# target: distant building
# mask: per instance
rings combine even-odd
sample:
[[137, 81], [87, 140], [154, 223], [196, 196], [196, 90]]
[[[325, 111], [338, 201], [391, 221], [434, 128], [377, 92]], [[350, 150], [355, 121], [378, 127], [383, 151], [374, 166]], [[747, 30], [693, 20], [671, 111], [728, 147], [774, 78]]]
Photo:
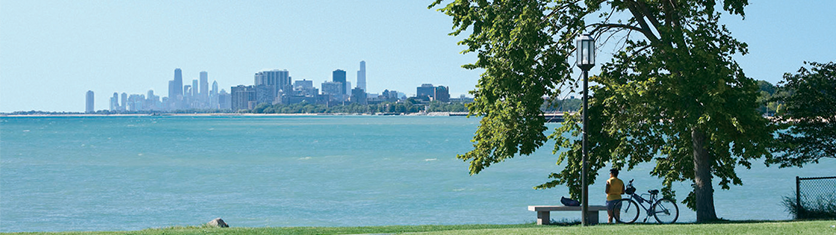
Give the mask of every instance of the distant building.
[[86, 94], [86, 105], [85, 112], [88, 113], [93, 113], [95, 112], [94, 101], [94, 93], [92, 90], [88, 90]]
[[332, 82], [339, 82], [341, 85], [340, 94], [347, 94], [347, 89], [350, 89], [350, 86], [347, 86], [346, 79], [346, 72], [342, 70], [338, 69], [332, 72]]
[[[255, 73], [254, 78], [254, 86], [265, 85], [272, 87], [273, 95], [274, 97], [278, 97], [280, 91], [284, 89], [288, 89], [291, 85], [291, 78], [287, 70], [279, 70], [275, 70], [263, 71]], [[292, 88], [289, 89], [292, 90]]]
[[351, 93], [352, 88], [351, 83], [352, 82], [346, 81], [345, 87], [346, 89], [344, 93], [346, 95], [350, 95]]
[[441, 86], [436, 87], [431, 84], [421, 84], [423, 86], [417, 87], [416, 98], [421, 99], [427, 101], [433, 100], [437, 100], [443, 102], [450, 102], [449, 87]]
[[352, 89], [350, 100], [352, 103], [363, 104], [367, 104], [367, 97], [365, 92], [361, 88], [357, 87], [357, 88]]
[[219, 88], [217, 81], [213, 81], [212, 88], [211, 92], [210, 90], [210, 95], [217, 95], [219, 92], [218, 88]]
[[314, 81], [302, 79], [304, 80], [298, 80], [294, 82], [294, 89], [309, 89], [313, 88], [313, 82]]
[[362, 90], [367, 92], [366, 85], [366, 65], [365, 61], [361, 61], [360, 64], [360, 70], [357, 71], [357, 87], [361, 88]]
[[[168, 93], [168, 97], [166, 106], [168, 110], [172, 110], [182, 109], [182, 107], [184, 96], [184, 91], [182, 79], [182, 72], [180, 68], [176, 68], [174, 72], [174, 79], [169, 82]], [[123, 111], [127, 109], [125, 103], [127, 98], [126, 95], [123, 99], [123, 103], [122, 107]]]
[[316, 97], [315, 96], [319, 94], [318, 93], [318, 89], [314, 88], [313, 83], [313, 81], [303, 79], [302, 81], [298, 80], [294, 82], [294, 96]]
[[435, 91], [435, 87], [431, 84], [423, 84], [419, 87], [417, 87], [416, 98], [424, 99], [426, 100], [430, 100], [434, 95]]
[[435, 89], [435, 93], [433, 97], [434, 99], [442, 102], [450, 102], [450, 99], [449, 88], [444, 86], [437, 86]]
[[466, 95], [463, 94], [459, 96], [461, 97], [455, 98], [450, 98], [450, 102], [466, 103], [470, 103], [473, 102], [474, 99], [466, 96]]
[[264, 103], [271, 104], [273, 104], [274, 100], [275, 100], [276, 96], [273, 90], [273, 86], [270, 86], [262, 84], [263, 85], [259, 85], [255, 86], [256, 104], [256, 105]]
[[132, 111], [134, 112], [143, 110], [143, 105], [145, 102], [145, 96], [140, 94], [131, 94], [128, 98], [128, 111]]
[[337, 99], [341, 98], [342, 94], [341, 90], [343, 86], [342, 83], [338, 82], [323, 82], [321, 86], [321, 91], [322, 95], [326, 95], [330, 96], [330, 99]]
[[255, 106], [256, 98], [256, 92], [253, 86], [248, 86], [240, 85], [235, 87], [231, 87], [231, 109], [233, 112], [237, 112], [241, 110], [245, 110], [250, 109]]
[[227, 110], [231, 109], [231, 96], [226, 91], [222, 89], [218, 94], [218, 107], [223, 110]]
[[394, 102], [399, 100], [398, 92], [394, 90], [391, 90], [391, 91], [387, 89], [388, 90], [384, 90], [384, 91], [380, 96], [381, 99], [387, 101]]
[[112, 97], [110, 99], [110, 105], [109, 109], [111, 112], [115, 112], [119, 111], [120, 107], [119, 106], [119, 96], [118, 92], [114, 92]]
[[156, 110], [154, 111], [162, 110], [162, 105], [160, 99], [160, 97], [154, 94], [153, 90], [148, 90], [146, 98], [142, 110]]
[[199, 84], [197, 79], [194, 79], [192, 85], [192, 91], [190, 95], [191, 95], [192, 101], [197, 100], [199, 92], [198, 91], [199, 87], [198, 84]]
[[123, 92], [121, 95], [121, 104], [120, 111], [126, 111], [127, 109], [127, 101], [128, 97], [127, 93]]
[[183, 95], [183, 87], [182, 76], [182, 72], [180, 68], [176, 68], [174, 72], [174, 78], [169, 88], [169, 97], [172, 98], [177, 98], [179, 94], [180, 95]]
[[219, 99], [218, 95], [219, 95], [218, 85], [217, 81], [214, 81], [212, 85], [212, 89], [209, 94], [209, 108], [212, 109], [219, 109]]
[[[185, 85], [184, 87], [183, 85], [183, 90], [184, 94], [187, 94], [184, 97], [184, 102], [185, 100], [188, 104], [191, 98], [191, 96], [190, 94], [192, 93], [193, 89], [191, 85]], [[188, 108], [186, 107], [180, 107], [183, 108]]]
[[203, 103], [207, 103], [209, 95], [208, 73], [205, 71], [201, 71], [200, 74], [200, 82], [199, 93], [200, 101]]
[[284, 104], [290, 104], [307, 103], [311, 104], [318, 103], [318, 97], [316, 96], [305, 96], [291, 95], [287, 95], [280, 98], [282, 99], [281, 103]]

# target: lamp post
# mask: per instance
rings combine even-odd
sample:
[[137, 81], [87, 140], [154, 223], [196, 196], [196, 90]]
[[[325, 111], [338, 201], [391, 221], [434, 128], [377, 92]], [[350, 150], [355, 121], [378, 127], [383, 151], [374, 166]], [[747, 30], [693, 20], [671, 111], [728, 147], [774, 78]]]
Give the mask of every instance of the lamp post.
[[577, 65], [583, 72], [583, 109], [582, 118], [583, 122], [582, 141], [582, 199], [581, 197], [582, 203], [581, 207], [582, 213], [582, 226], [589, 226], [588, 199], [588, 141], [587, 139], [588, 133], [588, 71], [594, 66], [595, 58], [595, 48], [594, 39], [588, 34], [584, 34], [576, 39]]

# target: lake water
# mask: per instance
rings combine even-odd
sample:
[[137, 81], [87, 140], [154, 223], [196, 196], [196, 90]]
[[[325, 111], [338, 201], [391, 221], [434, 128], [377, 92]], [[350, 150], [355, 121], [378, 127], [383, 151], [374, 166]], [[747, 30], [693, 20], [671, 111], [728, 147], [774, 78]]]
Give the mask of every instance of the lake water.
[[[468, 164], [454, 157], [471, 149], [470, 141], [479, 119], [460, 117], [396, 116], [345, 116], [197, 117], [0, 117], [0, 232], [129, 230], [182, 225], [198, 225], [220, 216], [231, 225], [248, 227], [406, 225], [427, 224], [512, 224], [534, 222], [536, 214], [527, 210], [528, 205], [559, 204], [559, 197], [569, 195], [565, 187], [533, 191], [534, 186], [546, 181], [548, 173], [560, 171], [551, 152], [550, 144], [531, 156], [519, 157], [495, 165], [475, 176], [468, 175]], [[725, 191], [716, 186], [715, 201], [718, 216], [733, 220], [756, 219], [780, 220], [791, 218], [780, 204], [781, 197], [793, 194], [795, 176], [817, 176], [834, 175], [835, 160], [825, 159], [819, 164], [801, 168], [780, 169], [756, 164], [752, 170], [738, 170], [745, 184]], [[635, 178], [639, 191], [661, 186], [661, 180], [648, 176], [651, 164], [621, 174], [624, 180]], [[602, 182], [590, 187], [591, 204], [603, 204], [605, 197]], [[580, 212], [551, 213], [554, 220], [580, 220]], [[680, 221], [695, 221], [695, 213], [680, 205]], [[691, 183], [676, 184], [680, 197], [687, 194]]]

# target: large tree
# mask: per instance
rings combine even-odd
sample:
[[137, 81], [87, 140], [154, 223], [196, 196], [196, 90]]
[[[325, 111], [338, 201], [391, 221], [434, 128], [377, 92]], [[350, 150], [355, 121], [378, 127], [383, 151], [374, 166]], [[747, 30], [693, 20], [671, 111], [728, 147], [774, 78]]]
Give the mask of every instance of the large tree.
[[[751, 160], [769, 155], [772, 128], [757, 110], [758, 85], [754, 80], [746, 77], [731, 55], [747, 53], [746, 44], [734, 39], [726, 28], [718, 22], [722, 11], [743, 17], [747, 0], [725, 0], [718, 3], [712, 0], [506, 0], [456, 0], [439, 9], [453, 18], [453, 35], [470, 34], [459, 43], [468, 47], [464, 53], [477, 53], [477, 61], [463, 67], [484, 70], [473, 94], [476, 100], [469, 106], [470, 114], [483, 117], [473, 139], [474, 149], [457, 157], [470, 162], [470, 174], [476, 174], [490, 165], [518, 155], [531, 154], [548, 140], [540, 107], [544, 96], [557, 99], [563, 91], [577, 89], [578, 79], [572, 76], [574, 41], [581, 33], [591, 33], [602, 44], [614, 44], [613, 59], [601, 65], [601, 73], [591, 79], [599, 85], [592, 88], [594, 94], [590, 100], [590, 183], [594, 182], [597, 171], [610, 162], [613, 166], [631, 169], [641, 162], [654, 162], [656, 167], [649, 173], [664, 179], [664, 194], [673, 198], [672, 182], [692, 180], [694, 188], [683, 201], [697, 212], [697, 222], [717, 220], [713, 202], [713, 178], [718, 177], [721, 188], [728, 189], [730, 184], [742, 184], [734, 170], [736, 165], [750, 166]], [[557, 140], [554, 152], [565, 149], [558, 157], [558, 164], [566, 161], [567, 165], [562, 171], [549, 175], [553, 179], [536, 188], [568, 185], [574, 198], [580, 194], [581, 164], [580, 121], [576, 115], [570, 118], [549, 137]], [[438, 0], [429, 7], [442, 3]]]
[[806, 163], [816, 163], [822, 158], [836, 158], [836, 63], [832, 62], [827, 63], [805, 62], [810, 68], [801, 67], [796, 74], [784, 73], [784, 80], [780, 84], [780, 89], [787, 91], [783, 95], [773, 98], [773, 101], [783, 102], [787, 110], [775, 120], [784, 124], [785, 130], [778, 133], [780, 145], [776, 145], [775, 151], [779, 152], [768, 162], [779, 164], [783, 167], [792, 166], [801, 166]]

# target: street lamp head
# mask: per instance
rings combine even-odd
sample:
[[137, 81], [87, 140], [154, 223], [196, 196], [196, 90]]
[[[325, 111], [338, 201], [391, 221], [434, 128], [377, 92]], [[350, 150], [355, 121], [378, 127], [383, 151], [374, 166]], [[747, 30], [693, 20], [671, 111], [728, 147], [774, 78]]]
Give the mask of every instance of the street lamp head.
[[587, 71], [593, 67], [595, 63], [595, 44], [594, 39], [588, 34], [583, 34], [576, 39], [577, 62], [577, 66], [583, 70]]

